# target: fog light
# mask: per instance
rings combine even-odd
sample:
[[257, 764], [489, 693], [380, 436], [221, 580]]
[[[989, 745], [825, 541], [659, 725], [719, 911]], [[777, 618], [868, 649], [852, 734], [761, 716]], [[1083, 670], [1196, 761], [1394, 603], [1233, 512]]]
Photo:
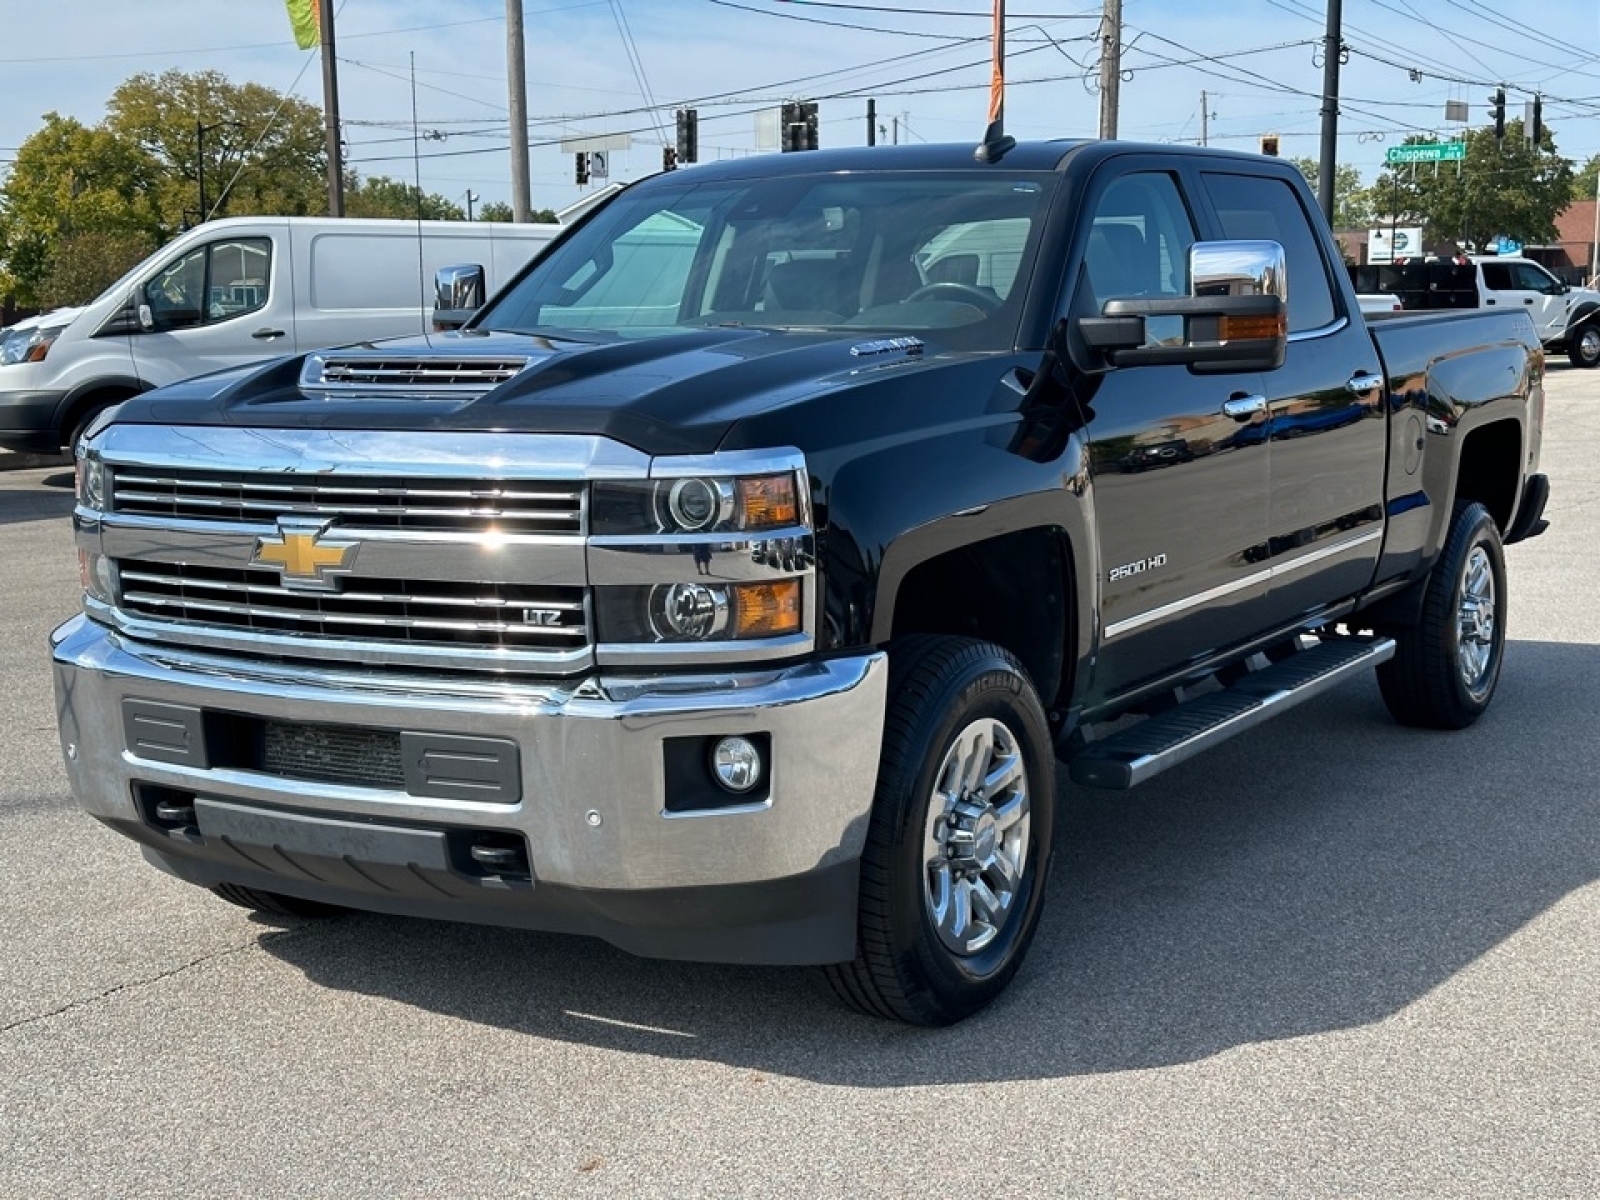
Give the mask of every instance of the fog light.
[[737, 735], [720, 739], [714, 746], [711, 756], [712, 771], [719, 785], [730, 792], [739, 793], [748, 792], [760, 782], [763, 774], [763, 765], [759, 749], [748, 739]]

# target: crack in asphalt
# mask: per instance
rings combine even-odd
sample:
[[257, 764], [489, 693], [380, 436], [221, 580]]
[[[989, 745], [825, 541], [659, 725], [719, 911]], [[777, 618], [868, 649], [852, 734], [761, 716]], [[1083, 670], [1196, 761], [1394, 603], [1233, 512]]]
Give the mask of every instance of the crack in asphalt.
[[23, 1017], [0, 1026], [0, 1036], [15, 1030], [97, 1004], [121, 993], [152, 986], [204, 964], [259, 948], [268, 941], [274, 941], [304, 933], [304, 929], [291, 929], [264, 934], [244, 944], [222, 948], [145, 978], [118, 983], [90, 996], [69, 1001], [52, 1010]]

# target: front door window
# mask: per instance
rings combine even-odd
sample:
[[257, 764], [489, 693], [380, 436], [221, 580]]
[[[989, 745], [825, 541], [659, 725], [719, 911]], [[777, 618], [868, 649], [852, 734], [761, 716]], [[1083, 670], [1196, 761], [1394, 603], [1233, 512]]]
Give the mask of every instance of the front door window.
[[212, 243], [193, 249], [166, 267], [144, 286], [144, 299], [158, 330], [169, 331], [216, 324], [262, 309], [266, 304], [269, 290], [271, 242], [263, 238], [240, 238]]

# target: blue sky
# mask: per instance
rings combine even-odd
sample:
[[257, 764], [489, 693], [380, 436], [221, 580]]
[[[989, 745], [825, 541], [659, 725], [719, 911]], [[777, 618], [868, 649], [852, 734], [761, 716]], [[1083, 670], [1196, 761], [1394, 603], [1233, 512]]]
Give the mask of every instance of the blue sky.
[[[879, 125], [900, 127], [901, 140], [973, 141], [981, 131], [986, 103], [988, 0], [836, 0], [888, 9], [939, 9], [951, 17], [745, 0], [525, 0], [530, 118], [533, 178], [534, 204], [560, 207], [577, 198], [570, 160], [556, 144], [563, 135], [633, 131], [634, 149], [613, 155], [613, 175], [632, 178], [657, 169], [673, 108], [691, 99], [699, 109], [702, 159], [752, 153], [757, 112], [793, 95], [820, 97], [824, 146], [865, 141], [865, 95], [876, 96]], [[1484, 122], [1489, 80], [1510, 83], [1513, 112], [1537, 88], [1562, 153], [1581, 160], [1600, 150], [1600, 11], [1594, 0], [1343, 0], [1350, 59], [1344, 70], [1340, 157], [1374, 178], [1386, 149], [1411, 132], [1450, 131], [1442, 116], [1446, 100], [1467, 100], [1475, 124]], [[345, 0], [337, 20], [341, 100], [352, 164], [365, 174], [412, 176], [410, 55], [415, 55], [423, 187], [459, 198], [470, 188], [485, 199], [504, 199], [508, 176], [503, 0]], [[1172, 0], [1125, 0], [1121, 136], [1148, 141], [1198, 139], [1204, 90], [1212, 144], [1252, 150], [1262, 133], [1279, 133], [1285, 155], [1316, 155], [1324, 0], [1234, 0], [1208, 5]], [[163, 0], [155, 4], [65, 0], [54, 7], [6, 3], [5, 90], [0, 97], [0, 158], [9, 157], [51, 108], [93, 123], [118, 82], [137, 71], [214, 69], [321, 102], [318, 55], [296, 50], [280, 0]], [[1021, 138], [1094, 135], [1099, 123], [1094, 81], [1098, 0], [1010, 0], [1008, 130]], [[621, 12], [643, 71], [636, 72], [619, 26]], [[1534, 28], [1511, 14], [1538, 13]], [[665, 123], [656, 127], [645, 88]]]

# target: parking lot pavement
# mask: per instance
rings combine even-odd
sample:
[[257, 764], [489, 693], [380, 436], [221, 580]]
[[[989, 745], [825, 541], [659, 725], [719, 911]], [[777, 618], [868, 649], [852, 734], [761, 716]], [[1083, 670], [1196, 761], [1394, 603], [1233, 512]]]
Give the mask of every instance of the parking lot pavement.
[[44, 636], [76, 603], [68, 473], [57, 466], [0, 475], [0, 939], [0, 1196], [729, 1196], [784, 1195], [1592, 1197], [1600, 1179], [1600, 741], [1594, 734], [1600, 679], [1600, 572], [1591, 549], [1600, 537], [1600, 373], [1552, 368], [1543, 463], [1553, 482], [1549, 533], [1509, 551], [1511, 644], [1495, 709], [1459, 735], [1400, 730], [1388, 720], [1371, 680], [1357, 680], [1124, 796], [1065, 789], [1047, 917], [1023, 976], [994, 1009], [951, 1031], [908, 1030], [841, 1012], [804, 972], [647, 962], [581, 939], [354, 915], [329, 922], [268, 924], [158, 873], [127, 843], [74, 810], [59, 764]]

